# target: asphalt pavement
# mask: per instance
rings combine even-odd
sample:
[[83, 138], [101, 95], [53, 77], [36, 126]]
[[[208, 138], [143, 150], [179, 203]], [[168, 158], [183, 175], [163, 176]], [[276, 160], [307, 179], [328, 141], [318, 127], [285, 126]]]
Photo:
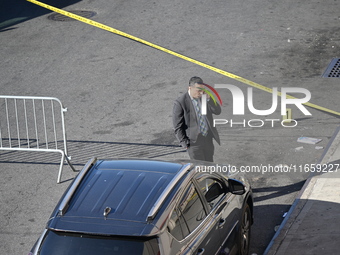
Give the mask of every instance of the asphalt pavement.
[[[247, 99], [249, 85], [203, 67], [117, 35], [77, 21], [59, 21], [51, 19], [51, 12], [22, 0], [0, 1], [0, 95], [58, 97], [68, 110], [65, 114], [69, 150], [74, 166], [79, 170], [89, 158], [138, 157], [175, 159], [189, 157], [178, 145], [173, 133], [171, 120], [173, 100], [187, 90], [187, 83], [191, 76], [200, 76], [208, 84], [231, 84], [239, 87]], [[321, 78], [332, 59], [338, 57], [340, 48], [339, 9], [340, 2], [331, 0], [319, 1], [292, 0], [277, 2], [267, 0], [226, 2], [221, 0], [208, 1], [134, 1], [46, 0], [45, 3], [70, 11], [88, 11], [96, 13], [92, 19], [262, 85], [269, 88], [296, 87], [307, 89], [311, 94], [310, 103], [339, 112], [339, 78]], [[276, 249], [286, 226], [289, 219], [294, 219], [290, 210], [299, 200], [316, 209], [321, 204], [338, 204], [333, 202], [325, 202], [313, 195], [314, 203], [299, 191], [309, 190], [309, 182], [325, 187], [329, 178], [311, 177], [311, 166], [320, 162], [330, 150], [330, 144], [339, 125], [339, 116], [315, 107], [306, 107], [312, 115], [306, 116], [296, 107], [292, 106], [292, 118], [298, 122], [295, 127], [283, 126], [280, 121], [265, 121], [262, 127], [254, 127], [266, 119], [280, 119], [280, 98], [275, 112], [267, 116], [257, 116], [250, 111], [245, 102], [245, 116], [233, 116], [233, 98], [227, 90], [218, 90], [223, 100], [222, 113], [217, 117], [229, 123], [217, 126], [222, 143], [214, 148], [216, 164], [229, 163], [243, 169], [251, 182], [255, 193], [255, 220], [250, 253], [262, 254], [267, 249]], [[53, 208], [75, 174], [65, 165], [62, 184], [56, 184], [60, 156], [46, 153], [0, 151], [0, 202], [1, 206], [0, 225], [0, 254], [26, 254], [40, 234]], [[273, 101], [272, 94], [253, 88], [254, 108], [269, 109]], [[321, 139], [316, 145], [298, 142], [300, 136]], [[3, 121], [4, 104], [0, 103], [0, 127]], [[294, 236], [290, 244], [300, 243]], [[292, 226], [299, 226], [294, 220]], [[293, 227], [287, 233], [293, 234]], [[280, 251], [289, 248], [281, 246]], [[337, 243], [332, 239], [327, 242]]]
[[301, 191], [297, 197], [284, 221], [268, 246], [264, 254], [269, 255], [298, 254], [309, 254], [314, 255], [323, 253], [328, 254], [339, 254], [339, 249], [336, 241], [340, 236], [339, 226], [340, 200], [340, 192], [338, 188], [340, 183], [340, 125], [335, 132], [327, 147], [323, 156], [318, 163], [320, 167], [309, 177]]

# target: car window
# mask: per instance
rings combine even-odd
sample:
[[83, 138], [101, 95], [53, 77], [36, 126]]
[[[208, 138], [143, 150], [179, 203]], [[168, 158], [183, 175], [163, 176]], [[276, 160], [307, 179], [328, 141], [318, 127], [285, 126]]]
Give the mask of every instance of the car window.
[[[207, 200], [207, 202], [209, 205], [210, 209], [213, 209], [215, 206], [221, 199], [225, 194], [226, 193], [222, 183], [218, 180], [214, 178], [208, 177], [204, 178], [203, 176], [202, 178], [197, 178], [199, 187], [204, 196]], [[209, 195], [209, 199], [207, 199], [207, 195]], [[212, 197], [211, 192], [213, 192], [213, 196]]]
[[168, 226], [168, 230], [170, 234], [174, 236], [177, 240], [181, 240], [185, 238], [189, 233], [189, 231], [184, 219], [183, 215], [176, 209], [175, 209], [172, 214], [169, 221]]
[[52, 231], [48, 231], [38, 253], [40, 255], [91, 255], [95, 254], [106, 255], [129, 255], [133, 254], [140, 255], [155, 255], [159, 254], [158, 242], [156, 238], [146, 240], [132, 239], [116, 238], [101, 236], [86, 235]]
[[176, 239], [181, 240], [185, 238], [189, 233], [195, 230], [198, 226], [205, 218], [207, 214], [206, 213], [204, 207], [200, 198], [193, 184], [190, 185], [185, 191], [179, 202], [177, 207], [172, 214], [169, 221], [168, 226], [168, 230]]
[[206, 216], [206, 212], [205, 211], [201, 200], [193, 184], [191, 184], [187, 189], [184, 194], [178, 206], [178, 208], [183, 215], [183, 216], [188, 227], [190, 232], [191, 232], [203, 221]]

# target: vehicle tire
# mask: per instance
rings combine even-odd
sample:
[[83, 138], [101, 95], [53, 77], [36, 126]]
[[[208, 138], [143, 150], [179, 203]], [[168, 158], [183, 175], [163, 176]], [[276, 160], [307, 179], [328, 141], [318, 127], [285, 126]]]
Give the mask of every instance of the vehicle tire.
[[251, 228], [251, 212], [250, 208], [248, 204], [245, 204], [244, 208], [243, 209], [242, 217], [239, 232], [239, 248], [238, 255], [248, 255], [249, 251], [250, 242]]

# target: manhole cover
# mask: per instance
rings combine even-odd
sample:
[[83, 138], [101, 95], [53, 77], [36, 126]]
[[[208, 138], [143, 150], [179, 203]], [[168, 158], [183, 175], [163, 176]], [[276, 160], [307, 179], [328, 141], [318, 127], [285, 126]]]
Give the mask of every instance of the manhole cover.
[[339, 78], [340, 76], [340, 58], [333, 58], [331, 62], [328, 66], [326, 70], [322, 76], [323, 77], [335, 77]]
[[[69, 17], [58, 13], [54, 13], [50, 15], [49, 14], [48, 19], [55, 21], [74, 21], [75, 19]], [[86, 18], [90, 18], [96, 15], [96, 12], [90, 11], [79, 10], [76, 10], [72, 11], [67, 11], [69, 12], [80, 16]]]

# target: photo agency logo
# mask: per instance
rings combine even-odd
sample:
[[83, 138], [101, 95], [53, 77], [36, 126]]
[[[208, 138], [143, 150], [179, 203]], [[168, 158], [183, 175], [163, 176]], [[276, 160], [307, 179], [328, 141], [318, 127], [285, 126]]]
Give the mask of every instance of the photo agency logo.
[[[291, 118], [291, 109], [286, 107], [289, 105], [294, 105], [306, 116], [310, 116], [312, 115], [303, 104], [308, 102], [311, 98], [311, 94], [309, 90], [297, 87], [282, 87], [280, 92], [277, 87], [273, 87], [271, 92], [272, 96], [272, 104], [270, 108], [265, 110], [259, 110], [254, 107], [253, 91], [253, 87], [247, 87], [247, 106], [249, 111], [256, 116], [267, 116], [272, 114], [277, 110], [278, 104], [278, 97], [281, 96], [281, 101], [280, 105], [281, 109], [280, 114], [286, 118], [280, 119], [260, 119], [260, 118], [238, 121], [233, 121], [233, 119], [214, 119], [213, 122], [214, 127], [218, 125], [230, 125], [230, 127], [236, 126], [241, 127], [262, 127], [267, 123], [274, 127], [275, 123], [279, 123], [284, 127], [294, 127], [298, 125], [297, 121]], [[234, 85], [228, 84], [216, 84], [214, 87], [204, 84], [206, 88], [201, 88], [204, 92], [202, 96], [202, 115], [207, 115], [207, 105], [208, 95], [216, 105], [218, 101], [222, 107], [222, 100], [216, 89], [228, 89], [231, 93], [233, 100], [232, 108], [233, 112], [233, 116], [240, 116], [245, 115], [245, 96], [241, 89]], [[289, 96], [289, 93], [298, 93], [304, 96], [301, 98], [296, 98]]]
[[[222, 107], [222, 101], [220, 96], [216, 90], [211, 86], [207, 84], [202, 84], [207, 88], [198, 88], [203, 91], [202, 98], [202, 102], [201, 111], [202, 115], [206, 115], [207, 113], [207, 95], [209, 95], [210, 99], [212, 99], [215, 105], [217, 104], [217, 100]], [[217, 99], [215, 98], [216, 95]]]

